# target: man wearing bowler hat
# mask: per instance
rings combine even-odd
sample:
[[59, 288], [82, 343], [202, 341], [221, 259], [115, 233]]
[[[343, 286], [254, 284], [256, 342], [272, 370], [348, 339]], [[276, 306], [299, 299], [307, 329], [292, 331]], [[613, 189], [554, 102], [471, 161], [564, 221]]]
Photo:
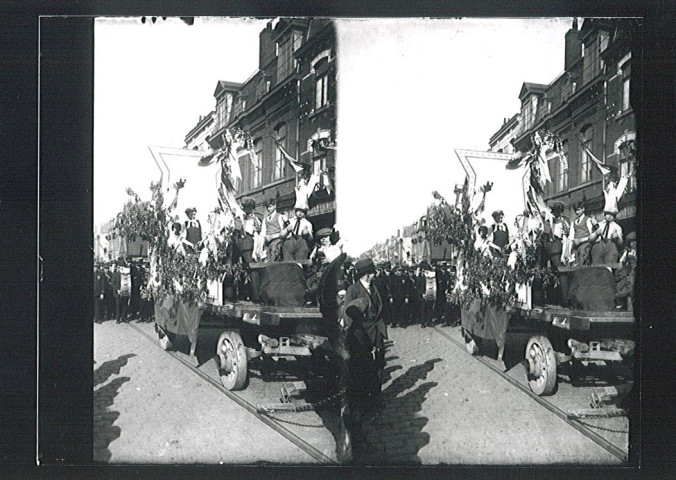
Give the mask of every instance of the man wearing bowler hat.
[[385, 351], [384, 342], [387, 338], [387, 329], [382, 319], [383, 303], [378, 291], [371, 283], [375, 273], [375, 266], [370, 259], [358, 260], [355, 266], [356, 283], [349, 287], [345, 296], [344, 322], [347, 332], [345, 341], [350, 357], [348, 364], [347, 412], [345, 418], [346, 424], [358, 439], [362, 422], [367, 419], [383, 406], [381, 393]]

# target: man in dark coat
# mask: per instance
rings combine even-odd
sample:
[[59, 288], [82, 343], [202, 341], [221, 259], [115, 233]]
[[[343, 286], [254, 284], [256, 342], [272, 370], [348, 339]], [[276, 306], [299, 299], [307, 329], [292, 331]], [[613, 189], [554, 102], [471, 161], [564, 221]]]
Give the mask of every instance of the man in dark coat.
[[104, 319], [109, 320], [114, 318], [115, 310], [115, 303], [116, 303], [113, 291], [112, 277], [114, 272], [114, 264], [105, 267], [103, 280], [104, 286], [104, 304], [105, 308], [104, 313]]
[[348, 407], [345, 421], [349, 429], [358, 437], [362, 422], [383, 406], [381, 393], [385, 353], [384, 341], [388, 338], [386, 326], [382, 318], [383, 302], [377, 289], [373, 287], [372, 280], [375, 275], [375, 267], [370, 259], [358, 260], [355, 266], [357, 282], [349, 287], [345, 296], [345, 314], [343, 319], [347, 330], [345, 342], [349, 355], [348, 367], [349, 375], [347, 393], [347, 403]]
[[391, 267], [387, 262], [381, 270], [375, 275], [372, 281], [373, 285], [375, 286], [383, 301], [383, 310], [382, 314], [384, 323], [390, 323], [391, 319], [391, 307], [390, 303], [392, 298], [391, 293], [391, 283], [390, 279]]
[[[114, 271], [112, 277], [113, 296], [115, 297], [115, 312], [116, 324], [128, 320], [126, 319], [130, 303], [131, 287], [131, 276], [126, 261], [122, 258], [120, 258], [117, 263]], [[125, 288], [127, 281], [130, 284]]]
[[397, 266], [391, 283], [392, 291], [391, 303], [392, 307], [392, 317], [393, 326], [403, 326], [408, 323], [407, 317], [409, 304], [412, 294], [412, 285], [407, 275], [403, 275], [401, 267]]
[[94, 320], [99, 323], [102, 320], [105, 309], [104, 303], [105, 293], [104, 274], [101, 267], [97, 266], [94, 273], [94, 289], [93, 293], [94, 297]]

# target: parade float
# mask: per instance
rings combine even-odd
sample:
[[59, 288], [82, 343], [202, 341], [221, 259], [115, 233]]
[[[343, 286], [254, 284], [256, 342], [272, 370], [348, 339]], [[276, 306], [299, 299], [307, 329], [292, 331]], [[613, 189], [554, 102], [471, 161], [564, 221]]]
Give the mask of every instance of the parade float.
[[[589, 373], [618, 366], [632, 384], [635, 328], [632, 293], [621, 310], [615, 303], [617, 274], [622, 264], [580, 265], [565, 258], [555, 267], [548, 261], [546, 223], [552, 220], [552, 211], [543, 200], [545, 184], [550, 181], [547, 160], [550, 155], [563, 155], [556, 137], [547, 131], [534, 134], [532, 151], [513, 154], [460, 150], [456, 153], [466, 174], [461, 200], [453, 206], [435, 192], [436, 201], [428, 213], [427, 236], [435, 242], [449, 242], [458, 252], [456, 285], [448, 294], [449, 300], [461, 306], [461, 325], [468, 352], [476, 355], [481, 338], [494, 340], [498, 347], [498, 360], [502, 360], [507, 332], [514, 330], [530, 332], [523, 360], [530, 388], [537, 395], [550, 395], [556, 392], [558, 374], [567, 375], [574, 385]], [[512, 232], [509, 245], [497, 254], [486, 254], [477, 248], [478, 230], [495, 210], [502, 210]], [[587, 415], [609, 414], [608, 410], [596, 408]], [[570, 247], [561, 254], [570, 256]]]
[[[121, 215], [118, 228], [123, 235], [133, 235], [149, 242], [150, 281], [145, 291], [155, 301], [155, 329], [163, 349], [171, 349], [177, 335], [187, 336], [190, 344], [190, 357], [194, 365], [198, 363], [195, 353], [200, 329], [221, 329], [215, 352], [221, 381], [228, 390], [240, 390], [246, 387], [250, 367], [255, 364], [264, 379], [272, 375], [284, 360], [297, 360], [306, 372], [320, 372], [332, 352], [321, 306], [334, 301], [338, 286], [334, 278], [339, 272], [344, 254], [329, 265], [313, 290], [312, 302], [308, 300], [310, 260], [264, 262], [255, 255], [252, 262], [243, 262], [232, 252], [245, 214], [236, 195], [235, 181], [241, 178], [238, 161], [233, 154], [236, 147], [252, 149], [250, 136], [244, 131], [229, 131], [223, 149], [208, 152], [175, 148], [148, 147], [160, 172], [159, 180], [151, 185], [152, 199], [144, 202], [134, 191], [128, 190], [129, 199]], [[197, 248], [172, 245], [171, 228], [185, 208], [193, 208], [202, 215], [202, 241]]]

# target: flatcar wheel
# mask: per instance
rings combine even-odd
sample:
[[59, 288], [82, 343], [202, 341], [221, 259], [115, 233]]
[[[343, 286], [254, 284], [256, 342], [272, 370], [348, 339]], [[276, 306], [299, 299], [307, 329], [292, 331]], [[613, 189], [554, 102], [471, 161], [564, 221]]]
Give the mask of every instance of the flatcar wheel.
[[556, 386], [557, 374], [557, 369], [555, 353], [550, 341], [546, 337], [538, 335], [531, 337], [527, 345], [525, 357], [527, 361], [527, 366], [528, 370], [527, 375], [530, 387], [533, 392], [539, 396], [543, 396], [552, 394]]
[[226, 331], [221, 334], [217, 344], [217, 354], [219, 361], [219, 374], [223, 386], [230, 390], [239, 390], [243, 388], [246, 382], [248, 370], [246, 349], [240, 336], [237, 332], [231, 331]]

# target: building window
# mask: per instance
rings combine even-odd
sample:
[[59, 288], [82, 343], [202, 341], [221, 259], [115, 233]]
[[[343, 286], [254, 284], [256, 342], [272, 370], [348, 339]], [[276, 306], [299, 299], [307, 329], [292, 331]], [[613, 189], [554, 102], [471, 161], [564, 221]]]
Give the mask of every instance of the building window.
[[262, 77], [261, 77], [258, 82], [257, 86], [256, 87], [256, 100], [259, 100], [261, 98], [269, 91], [270, 87], [270, 81]]
[[635, 173], [634, 157], [629, 144], [634, 142], [627, 142], [622, 146], [620, 148], [620, 158], [619, 163], [621, 176], [630, 176], [626, 188], [626, 192], [631, 192], [636, 190], [637, 186], [637, 181]]
[[631, 70], [631, 66], [629, 62], [625, 62], [621, 67], [622, 79], [622, 111], [626, 111], [630, 109], [630, 84]]
[[324, 75], [317, 77], [316, 81], [315, 100], [315, 109], [318, 109], [324, 106], [328, 103], [328, 77], [325, 73]]
[[232, 94], [224, 94], [219, 100], [217, 106], [217, 118], [218, 128], [226, 126], [228, 122], [232, 106]]
[[587, 149], [592, 152], [592, 126], [589, 126], [581, 131], [582, 139], [580, 161], [580, 185], [590, 181], [591, 181], [592, 165], [593, 162], [587, 152]]
[[277, 79], [278, 84], [291, 74], [293, 70], [292, 44], [291, 40], [287, 38], [282, 44], [278, 44]]
[[323, 58], [314, 65], [315, 79], [315, 109], [318, 109], [328, 104], [328, 59]]
[[548, 168], [551, 179], [552, 177], [552, 182], [547, 184], [545, 188], [545, 195], [550, 196], [559, 192], [557, 179], [558, 177], [558, 163], [557, 158], [552, 158], [553, 151], [547, 151], [544, 156], [549, 159], [547, 163]]
[[532, 112], [531, 108], [529, 108], [528, 102], [524, 102], [522, 106], [522, 111], [523, 123], [524, 131], [528, 130], [531, 127], [532, 123]]
[[251, 182], [252, 188], [256, 188], [261, 186], [262, 182], [262, 174], [263, 152], [263, 143], [262, 139], [258, 139], [254, 141], [254, 158], [252, 162], [252, 178]]
[[568, 153], [568, 142], [564, 141], [562, 147], [562, 151], [561, 151], [563, 158], [558, 156], [558, 172], [556, 180], [557, 190], [558, 192], [564, 191], [568, 189], [568, 167], [567, 163]]
[[[280, 149], [275, 146], [275, 159], [273, 173], [273, 180], [282, 179], [285, 173], [285, 159]], [[288, 152], [287, 125], [285, 124], [280, 124], [275, 130], [277, 142]]]

